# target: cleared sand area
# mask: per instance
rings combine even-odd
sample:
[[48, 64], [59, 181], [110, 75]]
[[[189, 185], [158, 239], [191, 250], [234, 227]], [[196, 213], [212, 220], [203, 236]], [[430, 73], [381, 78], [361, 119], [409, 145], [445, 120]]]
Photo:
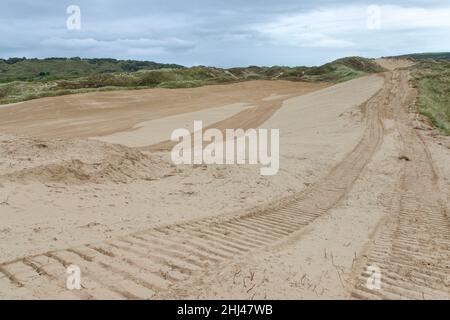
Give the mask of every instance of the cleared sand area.
[[[12, 107], [0, 108], [0, 127], [2, 132], [26, 135], [39, 138], [83, 138], [109, 135], [118, 132], [126, 131], [143, 122], [167, 117], [225, 106], [237, 103], [256, 105], [265, 98], [271, 95], [291, 96], [304, 94], [330, 85], [324, 84], [282, 81], [249, 81], [240, 83], [224, 85], [214, 85], [190, 89], [150, 89], [110, 92], [89, 93], [46, 98], [24, 102]], [[175, 128], [182, 126], [185, 121], [181, 121]]]
[[[2, 207], [5, 217], [1, 234], [3, 243], [1, 257], [11, 258], [52, 248], [62, 248], [74, 241], [79, 244], [101, 239], [117, 232], [122, 233], [148, 226], [161, 225], [204, 216], [211, 216], [251, 207], [275, 199], [291, 189], [290, 185], [284, 186], [283, 179], [272, 180], [261, 177], [256, 167], [212, 166], [199, 168], [185, 167], [173, 167], [167, 154], [143, 154], [136, 150], [89, 140], [54, 140], [44, 141], [34, 138], [19, 137], [11, 135], [3, 135], [1, 141], [1, 165], [2, 194], [9, 204]], [[39, 117], [34, 124], [29, 124], [30, 129], [44, 125]], [[357, 125], [348, 133], [354, 135], [358, 130]], [[18, 121], [22, 118], [19, 111], [16, 115]], [[265, 188], [273, 191], [267, 196]], [[311, 89], [312, 85], [306, 84], [307, 90]], [[175, 127], [185, 124], [181, 121]], [[353, 104], [358, 104], [364, 96]]]
[[[354, 147], [363, 132], [363, 111], [360, 106], [382, 87], [383, 79], [377, 75], [352, 81], [294, 98], [288, 99], [267, 123], [267, 127], [281, 127], [281, 169], [278, 175], [265, 177], [259, 175], [259, 166], [189, 166], [175, 167], [171, 165], [167, 153], [156, 153], [146, 154], [126, 147], [90, 140], [42, 140], [2, 134], [1, 145], [1, 193], [6, 202], [2, 207], [2, 226], [0, 237], [2, 244], [0, 255], [2, 261], [114, 239], [144, 229], [208, 217], [224, 217], [242, 214], [255, 207], [263, 208], [278, 200], [298, 193], [324, 175]], [[47, 132], [39, 127], [43, 121], [38, 117], [36, 127], [29, 123], [30, 130]], [[271, 96], [266, 90], [261, 97]]]
[[[447, 140], [416, 131], [410, 121], [409, 108], [414, 101], [414, 91], [408, 85], [408, 71], [401, 70], [368, 76], [325, 88], [309, 84], [260, 81], [223, 86], [169, 91], [169, 96], [180, 94], [175, 107], [166, 104], [136, 107], [124, 104], [83, 107], [75, 97], [58, 97], [71, 102], [76, 112], [66, 105], [48, 104], [48, 100], [32, 101], [0, 111], [0, 272], [0, 298], [146, 299], [169, 298], [397, 298], [448, 298], [449, 224], [447, 208], [449, 181]], [[159, 126], [184, 127], [184, 120], [176, 116], [196, 112], [217, 128], [255, 127], [280, 129], [280, 170], [275, 176], [261, 176], [258, 165], [215, 165], [173, 166], [167, 151], [171, 145], [162, 136], [148, 141], [146, 136]], [[83, 290], [72, 292], [65, 289], [65, 266], [76, 263], [82, 270]], [[383, 274], [383, 289], [376, 292], [365, 290], [365, 266], [379, 265]], [[207, 112], [231, 104], [244, 104], [233, 112], [213, 119]], [[100, 136], [119, 137], [123, 144], [113, 144], [88, 138]], [[117, 98], [132, 92], [110, 93]], [[102, 107], [109, 122], [102, 123]], [[34, 118], [25, 116], [27, 110], [34, 113]]]
[[[448, 210], [448, 170], [443, 167], [448, 159], [449, 139], [431, 133], [423, 134], [414, 130], [408, 111], [414, 101], [415, 92], [408, 85], [408, 74], [404, 71], [387, 74], [384, 88], [366, 104], [367, 126], [361, 142], [324, 178], [325, 186], [321, 186], [320, 179], [310, 193], [298, 201], [301, 205], [287, 206], [258, 220], [274, 224], [270, 231], [285, 232], [284, 241], [277, 242], [270, 248], [262, 247], [247, 254], [245, 259], [235, 260], [172, 287], [158, 298], [255, 299], [306, 299], [450, 299], [447, 266], [450, 260], [448, 243], [450, 234]], [[378, 267], [382, 277], [380, 289], [372, 290], [366, 287], [370, 274], [368, 267]], [[288, 233], [296, 224], [300, 225], [297, 232]], [[332, 197], [337, 194], [341, 197], [333, 204]], [[315, 212], [322, 212], [309, 218]]]

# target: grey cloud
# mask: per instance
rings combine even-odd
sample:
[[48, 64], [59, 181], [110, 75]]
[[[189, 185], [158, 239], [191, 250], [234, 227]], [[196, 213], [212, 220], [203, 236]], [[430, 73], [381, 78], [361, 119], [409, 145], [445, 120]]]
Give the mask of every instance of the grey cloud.
[[[15, 56], [41, 57], [56, 56], [111, 57], [115, 58], [155, 60], [163, 62], [174, 62], [188, 65], [203, 64], [230, 66], [254, 64], [267, 65], [282, 64], [287, 65], [318, 64], [346, 55], [357, 55], [378, 56], [415, 51], [450, 50], [450, 44], [442, 43], [442, 39], [450, 37], [449, 29], [445, 23], [438, 23], [421, 25], [407, 20], [403, 28], [397, 28], [391, 23], [380, 30], [366, 30], [364, 12], [358, 16], [350, 8], [360, 8], [371, 4], [394, 5], [407, 8], [415, 7], [429, 9], [436, 8], [450, 8], [446, 0], [414, 0], [410, 1], [360, 0], [337, 1], [325, 0], [306, 1], [292, 0], [269, 1], [259, 0], [190, 0], [95, 0], [2, 0], [2, 9], [0, 13], [0, 55], [4, 57]], [[69, 4], [78, 4], [82, 11], [82, 29], [77, 31], [66, 30], [65, 23], [67, 18], [66, 9]], [[320, 14], [322, 10], [329, 10], [328, 15]], [[290, 16], [294, 17], [291, 21], [285, 19]]]

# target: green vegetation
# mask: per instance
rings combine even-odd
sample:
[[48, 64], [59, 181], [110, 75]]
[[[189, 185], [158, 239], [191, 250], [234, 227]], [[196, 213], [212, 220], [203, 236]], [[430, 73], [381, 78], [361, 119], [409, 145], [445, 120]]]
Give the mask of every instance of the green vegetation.
[[450, 135], [450, 61], [424, 61], [415, 65], [412, 69], [413, 78], [419, 94], [417, 104], [418, 111], [429, 119], [443, 134]]
[[239, 80], [225, 70], [205, 67], [193, 67], [193, 68], [149, 70], [143, 70], [135, 72], [123, 73], [104, 73], [94, 74], [89, 76], [64, 80], [48, 81], [15, 81], [7, 83], [0, 83], [0, 104], [12, 103], [44, 97], [88, 92], [137, 89], [161, 87], [162, 88], [178, 88], [197, 87], [210, 84], [216, 84], [234, 82]]
[[320, 67], [312, 68], [305, 72], [304, 80], [317, 81], [342, 82], [346, 81], [371, 73], [383, 72], [385, 70], [373, 60], [359, 57], [349, 57], [347, 58], [339, 59], [324, 65]]
[[234, 68], [228, 70], [235, 75], [247, 79], [278, 79], [296, 81], [307, 81], [316, 82], [320, 81], [329, 82], [341, 82], [346, 81], [371, 73], [383, 72], [385, 70], [373, 60], [360, 57], [350, 57], [346, 58], [342, 58], [318, 67], [291, 67], [276, 66], [268, 68], [255, 67], [253, 66], [246, 68]]
[[409, 54], [398, 56], [392, 57], [395, 58], [411, 58], [417, 60], [425, 60], [429, 59], [438, 60], [450, 60], [450, 52], [439, 52], [437, 53], [421, 53]]
[[174, 64], [162, 64], [148, 61], [144, 61], [105, 59], [83, 59], [77, 57], [73, 58], [58, 58], [36, 59], [14, 58], [6, 59], [0, 59], [0, 83], [15, 81], [45, 81], [83, 77], [91, 75], [120, 72], [135, 72], [141, 70], [152, 70], [166, 68], [183, 68], [182, 66]]
[[287, 67], [283, 66], [265, 67], [251, 66], [243, 68], [237, 68], [225, 69], [201, 66], [187, 68], [177, 65], [158, 64], [154, 62], [136, 61], [123, 61], [111, 59], [50, 58], [41, 60], [33, 59], [12, 58], [7, 60], [0, 60], [0, 104], [19, 102], [42, 97], [98, 91], [136, 89], [147, 88], [186, 88], [251, 80], [274, 80], [343, 82], [370, 73], [384, 71], [381, 67], [372, 60], [358, 57], [350, 57], [337, 60], [319, 67]]

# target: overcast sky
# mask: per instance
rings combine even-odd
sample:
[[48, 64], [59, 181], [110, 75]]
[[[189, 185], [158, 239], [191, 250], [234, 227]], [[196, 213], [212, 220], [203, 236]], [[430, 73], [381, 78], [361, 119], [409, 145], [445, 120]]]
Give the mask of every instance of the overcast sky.
[[[305, 0], [79, 0], [1, 0], [0, 21], [0, 56], [6, 58], [15, 56], [36, 57], [108, 57], [120, 59], [152, 60], [160, 62], [171, 62], [186, 65], [208, 65], [225, 67], [255, 65], [317, 65], [344, 56], [356, 55], [375, 57], [415, 52], [450, 51], [450, 0], [373, 1]], [[71, 5], [77, 5], [81, 10], [80, 29], [70, 30], [67, 26], [67, 8]]]

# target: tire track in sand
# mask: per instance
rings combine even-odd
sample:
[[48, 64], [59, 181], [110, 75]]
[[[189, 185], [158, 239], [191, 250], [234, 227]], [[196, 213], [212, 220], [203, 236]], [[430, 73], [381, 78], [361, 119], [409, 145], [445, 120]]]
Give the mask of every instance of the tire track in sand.
[[[414, 90], [408, 86], [408, 71], [395, 71], [394, 80], [401, 90], [393, 99], [394, 117], [403, 142], [403, 153], [408, 159], [404, 164], [389, 217], [374, 239], [366, 259], [364, 270], [357, 276], [352, 294], [353, 298], [362, 299], [449, 299], [450, 277], [450, 230], [449, 217], [442, 199], [437, 183], [437, 178], [429, 151], [421, 137], [413, 128], [408, 117], [408, 107], [414, 102], [415, 96]], [[370, 266], [376, 266], [380, 268], [381, 274], [381, 290], [369, 290], [366, 285], [368, 278], [371, 274], [366, 269]]]
[[[172, 284], [177, 283], [238, 256], [273, 244], [298, 231], [335, 206], [346, 194], [376, 151], [383, 138], [383, 127], [381, 119], [389, 102], [393, 84], [387, 80], [384, 87], [365, 103], [367, 125], [362, 138], [352, 151], [324, 177], [304, 191], [277, 204], [262, 210], [257, 210], [240, 216], [220, 218], [209, 218], [196, 221], [145, 230], [107, 241], [39, 254], [0, 264], [0, 297], [17, 296], [40, 298], [59, 297], [90, 299], [116, 298], [127, 299], [143, 299], [150, 298], [168, 289]], [[83, 291], [70, 292], [65, 289], [66, 269], [71, 263], [81, 267]]]

